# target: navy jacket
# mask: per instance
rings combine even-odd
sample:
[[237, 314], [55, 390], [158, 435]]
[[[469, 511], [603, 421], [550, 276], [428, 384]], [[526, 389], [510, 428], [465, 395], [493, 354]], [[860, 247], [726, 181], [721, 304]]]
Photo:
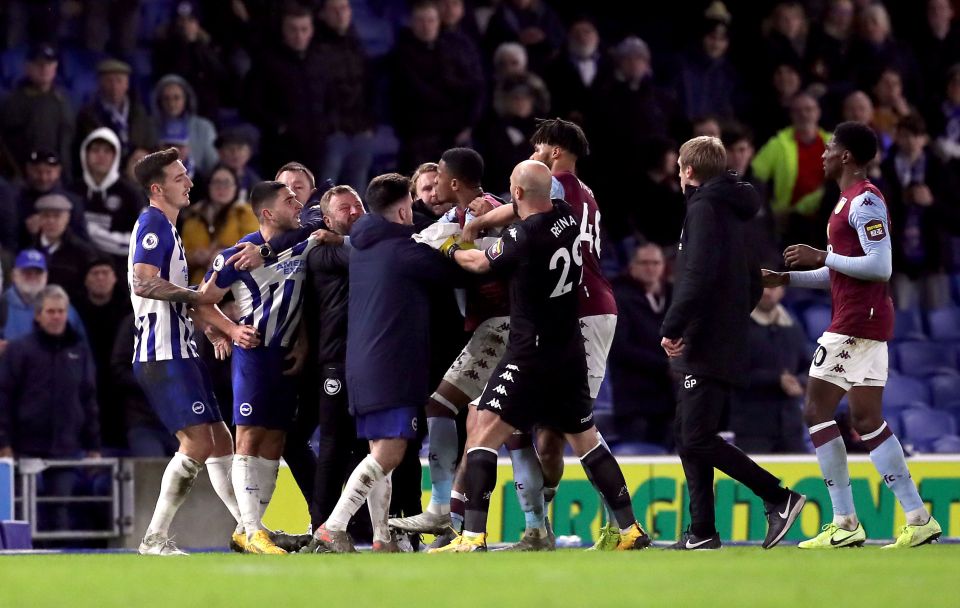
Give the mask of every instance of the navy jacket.
[[430, 289], [439, 284], [464, 283], [467, 277], [465, 272], [428, 246], [412, 241], [415, 227], [392, 223], [378, 215], [368, 214], [358, 219], [350, 231], [352, 249], [350, 256], [346, 375], [351, 415], [366, 414], [394, 408], [424, 405], [429, 394], [430, 320]]
[[0, 361], [0, 447], [12, 446], [15, 455], [54, 458], [72, 458], [82, 451], [94, 451], [100, 449], [100, 439], [93, 359], [85, 343], [70, 325], [62, 336], [49, 336], [36, 325], [33, 332], [10, 343], [6, 354]]

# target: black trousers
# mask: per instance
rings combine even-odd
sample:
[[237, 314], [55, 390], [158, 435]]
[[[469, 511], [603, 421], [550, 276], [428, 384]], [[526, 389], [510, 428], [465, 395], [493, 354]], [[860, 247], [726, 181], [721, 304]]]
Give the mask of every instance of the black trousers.
[[316, 408], [311, 405], [316, 403], [317, 384], [314, 376], [303, 372], [296, 380], [299, 384], [298, 394], [299, 400], [298, 411], [287, 435], [284, 449], [283, 456], [305, 500], [309, 503], [314, 493], [314, 479], [316, 464], [316, 458], [309, 444], [318, 424]]
[[714, 478], [714, 467], [743, 484], [766, 502], [777, 503], [787, 498], [787, 491], [780, 487], [778, 479], [755, 463], [743, 452], [718, 436], [729, 412], [733, 393], [731, 385], [712, 379], [687, 375], [681, 379], [678, 390], [675, 440], [687, 482], [690, 499], [691, 531], [699, 537], [715, 535]]

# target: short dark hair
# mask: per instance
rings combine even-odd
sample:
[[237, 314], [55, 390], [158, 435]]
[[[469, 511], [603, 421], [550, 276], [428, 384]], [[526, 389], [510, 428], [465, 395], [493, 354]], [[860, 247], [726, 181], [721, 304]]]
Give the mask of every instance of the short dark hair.
[[180, 156], [177, 148], [172, 147], [167, 149], [149, 154], [137, 162], [134, 168], [134, 174], [139, 184], [144, 190], [148, 191], [153, 184], [161, 182], [164, 177], [164, 168], [179, 160]]
[[308, 17], [312, 18], [313, 16], [309, 8], [295, 1], [286, 1], [281, 8], [281, 21], [290, 18], [297, 18]]
[[735, 144], [741, 141], [746, 141], [753, 146], [753, 134], [750, 128], [738, 122], [730, 122], [722, 131], [721, 140], [726, 148], [730, 148]]
[[477, 152], [471, 148], [459, 147], [446, 150], [442, 155], [440, 160], [446, 165], [453, 177], [471, 186], [479, 186], [482, 182], [484, 171], [484, 162], [482, 156]]
[[531, 137], [530, 141], [532, 145], [544, 144], [561, 147], [578, 158], [582, 158], [590, 154], [588, 141], [581, 127], [575, 123], [558, 118], [544, 119], [538, 121], [538, 127]]
[[300, 162], [293, 161], [287, 163], [280, 167], [275, 175], [275, 179], [278, 179], [281, 174], [287, 171], [296, 172], [300, 172], [306, 175], [309, 180], [311, 188], [316, 188], [316, 180], [313, 172]]
[[833, 142], [850, 152], [857, 164], [861, 166], [866, 165], [875, 158], [878, 148], [876, 133], [868, 126], [862, 123], [853, 121], [849, 121], [838, 124], [833, 133]]
[[928, 132], [926, 123], [922, 116], [916, 112], [911, 112], [911, 113], [901, 118], [896, 125], [896, 129], [899, 131], [901, 130], [909, 134], [917, 136], [926, 135]]
[[250, 197], [250, 203], [259, 220], [262, 209], [269, 206], [275, 201], [277, 192], [288, 187], [280, 181], [265, 181], [257, 183], [251, 190]]
[[410, 179], [397, 173], [389, 173], [373, 178], [367, 188], [365, 199], [368, 207], [373, 214], [382, 215], [399, 200], [409, 195]]

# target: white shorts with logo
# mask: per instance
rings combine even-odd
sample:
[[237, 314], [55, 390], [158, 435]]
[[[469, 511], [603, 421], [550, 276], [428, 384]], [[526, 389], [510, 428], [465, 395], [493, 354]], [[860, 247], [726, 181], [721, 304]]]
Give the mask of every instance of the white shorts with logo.
[[595, 400], [598, 395], [600, 387], [605, 375], [607, 360], [614, 336], [618, 316], [614, 314], [605, 314], [584, 317], [580, 318], [580, 326], [584, 339], [584, 345], [586, 356], [590, 397]]
[[808, 376], [829, 382], [845, 390], [849, 390], [856, 386], [885, 386], [888, 375], [888, 348], [886, 342], [848, 336], [829, 332], [825, 332], [818, 341], [819, 346], [815, 352]]
[[472, 400], [479, 398], [494, 369], [504, 354], [509, 336], [510, 322], [506, 315], [485, 320], [477, 327], [463, 350], [444, 375], [443, 380], [457, 388]]

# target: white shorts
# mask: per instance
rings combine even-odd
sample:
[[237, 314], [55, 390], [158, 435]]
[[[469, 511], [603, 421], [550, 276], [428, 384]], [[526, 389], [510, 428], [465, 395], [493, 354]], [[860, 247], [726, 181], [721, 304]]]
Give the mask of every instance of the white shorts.
[[598, 396], [601, 384], [604, 378], [607, 360], [614, 336], [618, 316], [614, 314], [605, 314], [585, 317], [580, 318], [581, 332], [584, 338], [584, 345], [586, 356], [590, 396], [593, 400]]
[[847, 391], [856, 386], [885, 386], [888, 375], [888, 352], [887, 343], [878, 341], [825, 332], [818, 341], [819, 346], [815, 352], [808, 376], [829, 382]]
[[444, 375], [443, 380], [460, 390], [471, 400], [479, 398], [493, 370], [504, 354], [509, 335], [509, 316], [500, 316], [485, 320], [477, 327], [463, 350]]

